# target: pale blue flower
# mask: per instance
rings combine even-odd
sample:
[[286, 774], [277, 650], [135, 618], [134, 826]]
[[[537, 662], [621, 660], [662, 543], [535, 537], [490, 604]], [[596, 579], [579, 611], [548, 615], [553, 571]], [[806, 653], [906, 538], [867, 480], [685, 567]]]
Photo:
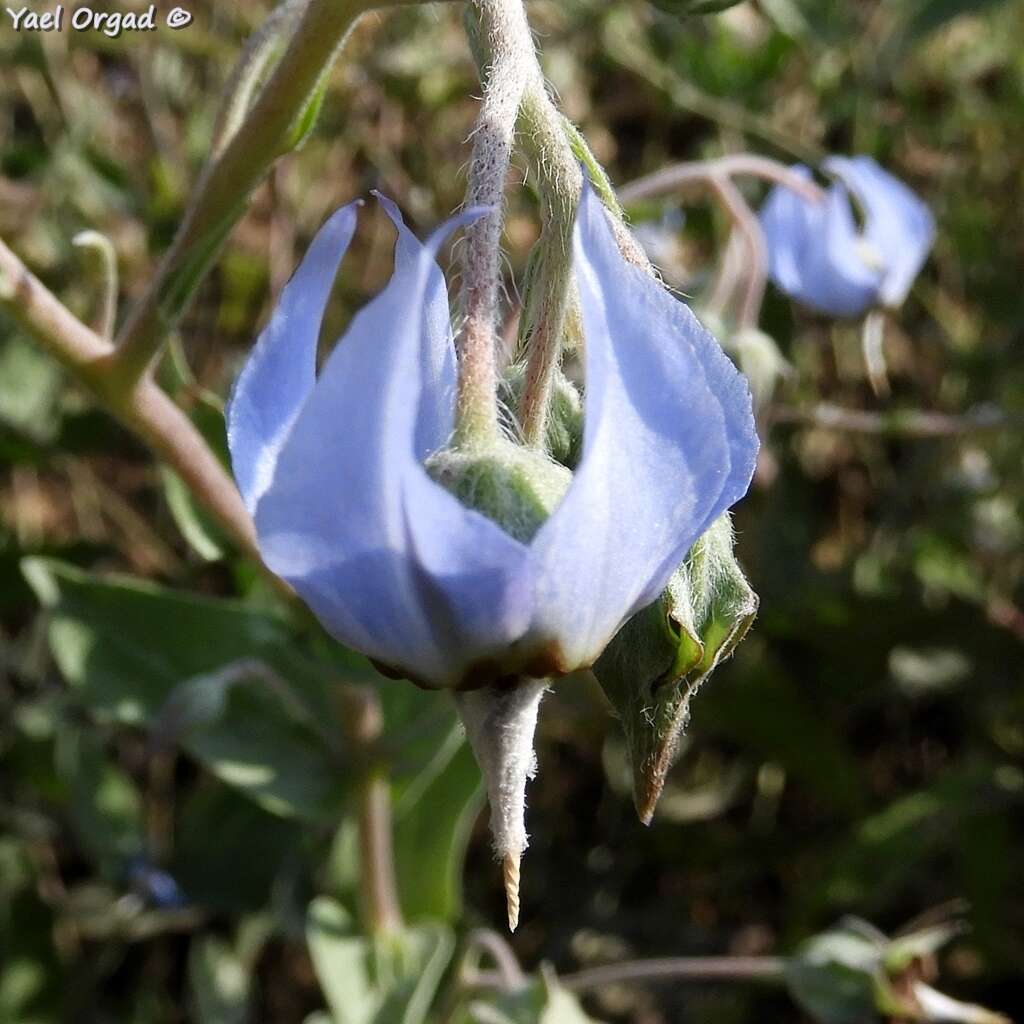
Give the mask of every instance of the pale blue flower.
[[[835, 156], [824, 161], [823, 169], [835, 177], [822, 202], [814, 202], [781, 185], [774, 188], [759, 213], [768, 248], [770, 277], [781, 290], [806, 306], [827, 314], [842, 317], [858, 316], [873, 306], [897, 307], [903, 302], [934, 241], [935, 222], [926, 205], [904, 184], [880, 168], [872, 158], [861, 156], [850, 158]], [[809, 180], [810, 170], [798, 165], [791, 170]], [[859, 227], [851, 203], [851, 193], [863, 219]]]
[[746, 493], [758, 448], [746, 383], [691, 312], [645, 273], [622, 259], [600, 201], [587, 188], [581, 202], [573, 250], [586, 337], [584, 453], [561, 502], [528, 543], [521, 542], [437, 484], [423, 468], [426, 457], [448, 443], [454, 424], [455, 357], [445, 284], [434, 257], [443, 239], [472, 213], [451, 220], [422, 245], [406, 227], [393, 204], [381, 199], [398, 232], [394, 275], [385, 290], [358, 313], [316, 377], [317, 336], [333, 278], [354, 230], [356, 205], [342, 208], [320, 229], [237, 382], [227, 418], [235, 477], [256, 524], [260, 550], [269, 568], [293, 586], [331, 633], [348, 646], [433, 686], [461, 686], [515, 673], [558, 674], [592, 663], [625, 620], [658, 596], [692, 544], [718, 515]]

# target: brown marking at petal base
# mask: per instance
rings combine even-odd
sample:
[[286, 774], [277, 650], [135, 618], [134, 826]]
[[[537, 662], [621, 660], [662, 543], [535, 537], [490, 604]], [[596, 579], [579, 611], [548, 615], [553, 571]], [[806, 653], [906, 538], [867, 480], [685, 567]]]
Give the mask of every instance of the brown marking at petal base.
[[486, 687], [509, 688], [516, 686], [523, 676], [539, 679], [560, 677], [590, 667], [586, 665], [569, 665], [558, 643], [551, 643], [530, 653], [509, 651], [502, 657], [490, 657], [478, 659], [470, 664], [456, 683], [451, 687], [440, 686], [423, 678], [412, 671], [371, 658], [370, 662], [376, 670], [388, 679], [406, 679], [422, 690], [433, 691], [449, 688], [460, 692], [476, 690]]
[[516, 656], [510, 652], [503, 659], [488, 658], [478, 660], [470, 665], [455, 688], [460, 691], [474, 690], [487, 686], [502, 688], [518, 685], [518, 680], [524, 676], [539, 679], [562, 677], [582, 666], [569, 666], [558, 645], [553, 643], [538, 650]]
[[430, 682], [403, 668], [385, 663], [373, 658], [368, 658], [374, 669], [387, 679], [396, 680], [407, 680], [420, 689], [425, 691], [436, 692], [445, 688]]
[[407, 678], [404, 671], [373, 658], [369, 658], [371, 665], [382, 675], [390, 679], [400, 679]]

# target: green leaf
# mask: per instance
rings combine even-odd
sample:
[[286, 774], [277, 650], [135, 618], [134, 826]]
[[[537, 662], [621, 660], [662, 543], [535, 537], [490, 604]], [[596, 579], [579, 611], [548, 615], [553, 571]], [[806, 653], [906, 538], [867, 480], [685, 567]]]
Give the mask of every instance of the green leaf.
[[452, 957], [455, 940], [444, 925], [427, 924], [404, 930], [396, 935], [368, 937], [359, 934], [351, 917], [341, 905], [326, 897], [319, 897], [310, 905], [307, 917], [306, 935], [315, 969], [336, 1024], [420, 1024], [426, 1017], [443, 973]]
[[403, 680], [380, 679], [377, 690], [384, 719], [383, 741], [390, 756], [390, 771], [397, 811], [415, 802], [430, 783], [447, 765], [464, 740], [453, 701], [445, 694], [420, 689]]
[[601, 1024], [585, 1013], [574, 995], [561, 986], [553, 970], [547, 965], [542, 965], [539, 977], [530, 979], [526, 985], [514, 992], [497, 995], [490, 999], [474, 999], [466, 1006], [466, 1020], [475, 1024]]
[[449, 762], [405, 808], [396, 805], [395, 816], [394, 847], [400, 904], [410, 920], [425, 918], [448, 920], [456, 918], [461, 910], [461, 873], [470, 832], [483, 801], [480, 772], [468, 745], [461, 742]]
[[188, 958], [188, 977], [195, 1008], [196, 1024], [246, 1024], [251, 985], [248, 969], [227, 943], [214, 935], [193, 939]]
[[634, 777], [634, 800], [642, 821], [650, 821], [676, 751], [680, 735], [688, 722], [690, 700], [702, 683], [735, 648], [750, 627], [758, 607], [758, 597], [750, 587], [734, 555], [732, 527], [728, 515], [723, 515], [699, 538], [659, 599], [626, 622], [592, 669], [622, 723]]
[[55, 751], [58, 772], [68, 786], [68, 807], [73, 828], [85, 848], [109, 876], [113, 876], [124, 859], [138, 853], [144, 846], [141, 798], [131, 778], [119, 768], [107, 754], [95, 733], [84, 729], [63, 727], [58, 730]]
[[0, 339], [0, 422], [12, 427], [35, 442], [52, 441], [57, 429], [54, 408], [60, 393], [62, 376], [61, 370], [52, 358], [20, 336], [13, 334]]
[[[309, 708], [308, 720], [330, 723], [331, 711], [326, 670], [313, 669], [294, 651], [286, 623], [275, 615], [232, 602], [179, 593], [126, 578], [101, 579], [55, 561], [33, 558], [22, 560], [23, 573], [50, 614], [48, 634], [51, 650], [63, 675], [99, 721], [153, 727], [180, 684], [196, 688], [195, 679], [216, 673], [227, 665], [255, 658], [286, 680], [298, 699]], [[215, 714], [208, 714], [204, 727], [183, 733], [182, 745], [216, 775], [275, 813], [322, 820], [335, 819], [340, 805], [343, 775], [322, 734], [296, 715], [293, 702], [266, 686], [234, 686]]]
[[861, 1024], [879, 1019], [876, 1009], [877, 991], [886, 985], [882, 968], [882, 945], [853, 930], [838, 929], [815, 937], [802, 946], [786, 965], [786, 982], [793, 999], [813, 1017], [824, 1024]]
[[[295, 872], [309, 872], [303, 862], [303, 833], [301, 821], [271, 814], [240, 792], [214, 780], [208, 780], [184, 801], [178, 816], [177, 839], [169, 869], [190, 901], [216, 912], [235, 914], [262, 908], [282, 877]], [[250, 855], [255, 848], [259, 850], [258, 858]]]
[[165, 466], [160, 466], [160, 476], [166, 502], [176, 525], [184, 538], [199, 557], [206, 561], [216, 561], [223, 557], [224, 551], [216, 534], [216, 530], [209, 518], [198, 505], [191, 491], [177, 473]]

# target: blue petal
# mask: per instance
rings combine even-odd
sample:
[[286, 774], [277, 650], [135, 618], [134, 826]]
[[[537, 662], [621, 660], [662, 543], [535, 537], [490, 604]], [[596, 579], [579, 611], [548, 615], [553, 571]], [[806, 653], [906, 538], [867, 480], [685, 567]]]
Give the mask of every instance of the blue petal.
[[491, 658], [521, 637], [529, 622], [529, 593], [525, 548], [485, 517], [466, 508], [425, 474], [420, 449], [426, 423], [438, 403], [438, 380], [425, 369], [445, 362], [436, 346], [448, 344], [448, 333], [431, 330], [425, 310], [436, 276], [435, 245], [420, 246], [411, 235], [402, 235], [399, 266], [387, 288], [357, 315], [325, 365], [280, 454], [273, 480], [258, 508], [255, 522], [267, 566], [291, 583], [325, 625], [340, 641], [427, 682], [453, 686], [475, 662]]
[[[424, 459], [446, 442], [454, 427], [454, 402], [457, 370], [455, 346], [451, 328], [446, 284], [440, 268], [432, 261], [429, 267], [423, 314], [427, 341], [421, 348], [422, 364], [423, 395], [416, 435], [415, 451]], [[416, 275], [421, 243], [406, 226], [397, 205], [375, 190], [374, 195], [398, 232], [395, 254], [395, 274], [400, 280], [410, 280]]]
[[904, 301], [934, 242], [935, 222], [928, 208], [907, 186], [885, 171], [872, 158], [860, 156], [855, 158], [832, 157], [824, 162], [824, 169], [836, 175], [851, 191], [862, 207], [865, 215], [864, 239], [881, 255], [884, 267], [879, 299], [886, 306], [898, 306]]
[[[794, 191], [777, 185], [769, 194], [760, 212], [760, 221], [767, 245], [770, 277], [779, 289], [792, 296], [799, 294], [802, 287], [802, 255], [808, 240], [823, 223], [823, 212]], [[805, 166], [795, 165], [790, 170], [806, 180], [811, 180], [811, 172]]]
[[535, 629], [557, 643], [566, 668], [593, 661], [628, 616], [657, 597], [684, 556], [709, 523], [747, 491], [758, 449], [747, 383], [685, 305], [672, 298], [654, 279], [622, 258], [600, 202], [588, 186], [581, 199], [575, 234], [575, 273], [580, 292], [586, 346], [585, 451], [566, 496], [530, 546], [536, 581]]
[[[770, 193], [761, 210], [760, 217], [769, 255], [769, 275], [778, 288], [804, 305], [833, 316], [856, 316], [874, 304], [882, 274], [865, 264], [860, 251], [860, 239], [845, 190], [835, 185], [829, 189], [823, 202], [812, 202], [783, 186], [777, 186]], [[806, 167], [796, 166], [791, 169], [810, 181], [811, 174]]]
[[845, 317], [859, 316], [876, 302], [882, 275], [879, 269], [868, 264], [864, 257], [863, 241], [854, 218], [848, 194], [841, 186], [834, 185], [827, 190], [822, 208], [823, 230], [810, 239], [806, 254], [804, 287], [808, 304], [834, 316]]
[[314, 385], [318, 337], [326, 304], [339, 266], [355, 231], [357, 210], [361, 203], [356, 202], [337, 210], [318, 232], [294, 275], [282, 291], [278, 304], [237, 380], [226, 411], [228, 441], [234, 474], [244, 501], [251, 515], [271, 480], [278, 455], [303, 404]]

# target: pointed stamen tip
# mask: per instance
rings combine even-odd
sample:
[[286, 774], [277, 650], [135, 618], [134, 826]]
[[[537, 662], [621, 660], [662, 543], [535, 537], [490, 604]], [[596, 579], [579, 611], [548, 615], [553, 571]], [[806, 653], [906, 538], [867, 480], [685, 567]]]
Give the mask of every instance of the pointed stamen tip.
[[514, 933], [518, 925], [520, 908], [519, 890], [520, 886], [520, 857], [507, 852], [503, 858], [502, 864], [504, 885], [507, 903], [508, 924], [510, 932]]

